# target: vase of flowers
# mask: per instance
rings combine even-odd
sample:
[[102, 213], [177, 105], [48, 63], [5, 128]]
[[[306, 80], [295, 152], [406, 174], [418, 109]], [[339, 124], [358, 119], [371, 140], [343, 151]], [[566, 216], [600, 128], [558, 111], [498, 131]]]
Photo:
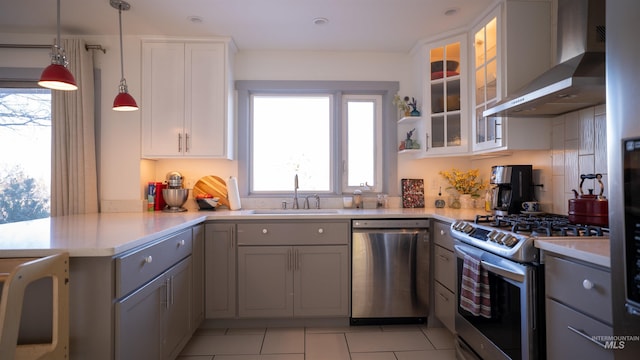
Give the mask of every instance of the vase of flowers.
[[451, 186], [447, 188], [459, 195], [458, 202], [460, 203], [460, 207], [465, 208], [470, 208], [474, 207], [475, 198], [479, 197], [479, 191], [485, 188], [486, 186], [480, 178], [479, 180], [479, 170], [477, 169], [466, 171], [462, 171], [455, 168], [449, 171], [441, 171], [439, 172], [447, 181]]
[[406, 97], [402, 98], [397, 94], [396, 94], [393, 99], [393, 103], [403, 115], [404, 116], [410, 116], [411, 109], [409, 105], [408, 106], [409, 97], [405, 96]]
[[405, 97], [405, 101], [406, 101], [410, 109], [409, 115], [412, 116], [421, 116], [420, 111], [417, 110], [417, 101], [412, 97], [410, 102], [408, 99], [408, 97]]
[[407, 132], [405, 142], [405, 148], [408, 149], [412, 149], [413, 147], [413, 141], [412, 136], [415, 130], [415, 128]]

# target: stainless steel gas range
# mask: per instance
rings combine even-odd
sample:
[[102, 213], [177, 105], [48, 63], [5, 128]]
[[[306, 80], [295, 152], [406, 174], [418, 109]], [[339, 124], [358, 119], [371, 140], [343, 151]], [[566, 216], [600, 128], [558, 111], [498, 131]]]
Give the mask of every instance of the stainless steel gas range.
[[[535, 240], [561, 236], [578, 237], [589, 236], [608, 237], [608, 229], [596, 226], [573, 224], [569, 222], [568, 217], [559, 215], [482, 215], [471, 221], [457, 221], [451, 224], [451, 234], [455, 240], [454, 246], [457, 260], [457, 279], [458, 295], [455, 325], [458, 336], [456, 349], [458, 358], [467, 359], [545, 359], [544, 270], [539, 251], [534, 245]], [[469, 309], [468, 303], [476, 301], [487, 311], [479, 313]], [[475, 269], [469, 264], [477, 264]]]

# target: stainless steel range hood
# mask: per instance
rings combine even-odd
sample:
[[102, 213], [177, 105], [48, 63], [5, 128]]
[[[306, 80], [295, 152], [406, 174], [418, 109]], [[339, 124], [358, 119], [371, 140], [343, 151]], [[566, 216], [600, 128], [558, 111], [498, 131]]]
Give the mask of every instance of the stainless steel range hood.
[[550, 117], [604, 103], [606, 99], [605, 78], [605, 0], [558, 0], [558, 40], [557, 65], [541, 75], [525, 86], [511, 94], [491, 108], [484, 111], [482, 116], [539, 117]]

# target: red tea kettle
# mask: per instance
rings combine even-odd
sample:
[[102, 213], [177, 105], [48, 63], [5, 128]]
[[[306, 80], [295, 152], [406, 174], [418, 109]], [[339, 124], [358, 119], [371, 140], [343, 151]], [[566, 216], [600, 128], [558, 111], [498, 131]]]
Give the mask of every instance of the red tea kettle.
[[[575, 198], [569, 200], [569, 222], [576, 224], [592, 225], [608, 227], [608, 200], [603, 196], [604, 186], [601, 180], [602, 174], [580, 174], [581, 179], [579, 193], [574, 189]], [[590, 194], [584, 194], [582, 188], [585, 179], [596, 179], [600, 186], [600, 191], [599, 195], [593, 194], [593, 189], [588, 189]]]

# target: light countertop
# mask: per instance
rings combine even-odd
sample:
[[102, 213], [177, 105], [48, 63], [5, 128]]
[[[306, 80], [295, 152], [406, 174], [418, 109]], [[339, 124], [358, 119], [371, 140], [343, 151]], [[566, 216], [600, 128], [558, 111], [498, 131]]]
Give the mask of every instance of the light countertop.
[[255, 214], [250, 210], [230, 211], [226, 210], [206, 211], [190, 211], [179, 213], [151, 212], [125, 213], [104, 213], [55, 217], [0, 225], [0, 257], [15, 257], [44, 256], [63, 251], [69, 252], [71, 257], [113, 256], [153, 241], [180, 230], [209, 220], [220, 221], [253, 220], [311, 219], [316, 220], [370, 218], [433, 218], [445, 221], [452, 221], [458, 219], [474, 219], [476, 214], [484, 214], [483, 209], [457, 209], [443, 208], [401, 209], [339, 209], [331, 214], [320, 214], [306, 213], [302, 210], [295, 214]]
[[541, 250], [554, 253], [584, 261], [605, 267], [610, 268], [610, 244], [608, 238], [592, 237], [579, 237], [575, 238], [539, 239], [535, 241], [535, 246]]

